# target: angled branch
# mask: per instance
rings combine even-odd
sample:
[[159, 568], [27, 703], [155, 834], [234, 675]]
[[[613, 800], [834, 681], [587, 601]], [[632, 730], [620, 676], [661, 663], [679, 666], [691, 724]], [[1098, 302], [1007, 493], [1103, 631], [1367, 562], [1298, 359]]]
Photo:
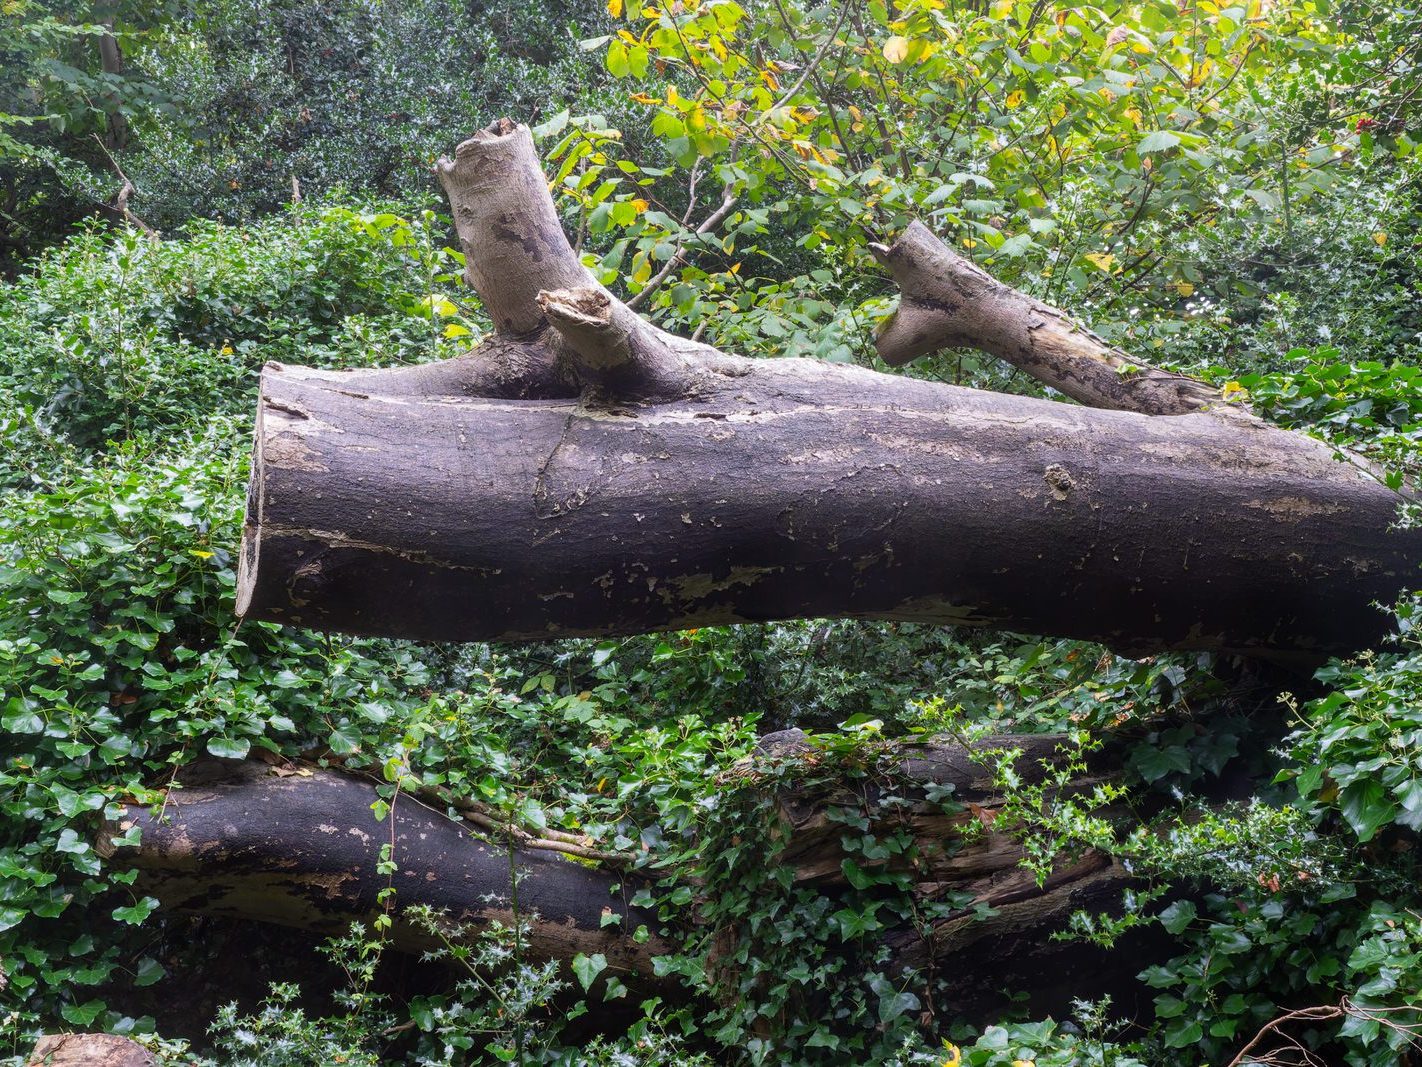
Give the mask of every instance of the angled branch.
[[[644, 287], [626, 301], [626, 307], [636, 309], [647, 301], [677, 268], [686, 262], [687, 252], [685, 244], [679, 240], [675, 252], [658, 274], [651, 278]], [[721, 224], [735, 208], [739, 199], [733, 195], [728, 187], [724, 192], [721, 205], [693, 231], [692, 238], [698, 238], [712, 231]]]
[[898, 310], [880, 327], [875, 342], [880, 358], [896, 366], [944, 347], [971, 347], [987, 352], [1027, 372], [1045, 384], [1089, 406], [1155, 415], [1176, 415], [1224, 407], [1218, 391], [1196, 380], [1141, 363], [1070, 320], [1063, 312], [999, 282], [971, 262], [955, 254], [924, 225], [915, 220], [892, 246], [871, 245], [874, 254], [890, 271], [904, 294]]

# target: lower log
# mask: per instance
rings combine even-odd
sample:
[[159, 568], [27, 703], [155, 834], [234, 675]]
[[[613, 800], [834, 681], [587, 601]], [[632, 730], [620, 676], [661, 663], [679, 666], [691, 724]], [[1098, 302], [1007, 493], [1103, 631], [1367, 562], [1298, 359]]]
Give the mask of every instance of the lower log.
[[423, 368], [345, 375], [269, 366], [263, 373], [237, 608], [251, 618], [361, 634], [437, 640], [533, 640], [802, 617], [853, 617], [970, 625], [1096, 640], [1123, 651], [1208, 649], [1286, 659], [1352, 651], [1376, 641], [1388, 621], [1376, 608], [1415, 581], [1422, 531], [1395, 530], [1399, 496], [1316, 441], [1225, 411], [1156, 417], [972, 390], [796, 359], [752, 361], [723, 357], [703, 365], [685, 397], [636, 402], [564, 397], [520, 399], [473, 397], [454, 387], [458, 365], [445, 365], [439, 393], [413, 394], [400, 383]]
[[[518, 910], [531, 925], [523, 949], [530, 958], [570, 960], [576, 953], [603, 953], [609, 969], [635, 989], [677, 997], [671, 978], [655, 978], [651, 957], [673, 951], [655, 914], [626, 904], [634, 888], [628, 876], [543, 853], [492, 847], [471, 835], [466, 825], [403, 797], [379, 823], [370, 810], [376, 795], [370, 782], [334, 771], [290, 772], [261, 764], [212, 761], [191, 766], [160, 812], [131, 806], [116, 829], [142, 828], [141, 844], [123, 856], [141, 870], [139, 887], [169, 909], [241, 918], [337, 934], [382, 912], [377, 894], [394, 884], [392, 943], [397, 949], [424, 951], [433, 939], [401, 916], [413, 904], [429, 905], [476, 929], [494, 921], [512, 924], [510, 865], [518, 870]], [[984, 765], [957, 745], [916, 745], [886, 752], [885, 761], [901, 779], [953, 787], [953, 796], [971, 809], [951, 814], [928, 802], [893, 811], [894, 829], [909, 826], [923, 860], [911, 870], [923, 901], [967, 893], [970, 903], [924, 930], [892, 929], [883, 934], [897, 969], [948, 975], [953, 1011], [989, 1010], [994, 991], [1017, 975], [1026, 989], [1041, 988], [1043, 974], [1075, 975], [1081, 990], [1112, 969], [1108, 959], [1078, 945], [1059, 946], [1049, 940], [1076, 908], [1107, 908], [1118, 901], [1127, 876], [1105, 856], [1092, 853], [1066, 864], [1042, 887], [1019, 865], [1023, 852], [1015, 839], [991, 822], [1001, 800]], [[794, 884], [835, 896], [844, 890], [842, 825], [826, 815], [848, 796], [832, 786], [785, 790], [776, 796], [787, 832], [778, 851], [764, 861], [794, 868]], [[1028, 781], [1053, 754], [1055, 737], [1005, 738], [1025, 752], [1020, 771]], [[770, 737], [758, 759], [783, 756], [801, 742], [791, 734]], [[394, 879], [377, 872], [381, 846], [393, 840]], [[995, 959], [993, 981], [985, 984], [978, 964], [986, 951]], [[752, 772], [727, 788], [765, 789]], [[632, 935], [641, 924], [653, 935], [640, 945]], [[621, 921], [604, 927], [603, 912], [610, 908]]]
[[[603, 953], [610, 973], [646, 986], [653, 955], [669, 949], [654, 933], [660, 926], [654, 913], [626, 903], [636, 889], [620, 876], [544, 852], [491, 846], [459, 823], [409, 797], [397, 798], [385, 820], [377, 821], [370, 807], [378, 797], [369, 781], [329, 770], [285, 774], [257, 762], [206, 762], [188, 767], [182, 788], [170, 791], [161, 812], [134, 806], [127, 809], [118, 831], [142, 827], [141, 846], [123, 857], [140, 869], [141, 887], [170, 909], [238, 917], [336, 934], [345, 932], [352, 920], [369, 921], [384, 911], [378, 894], [394, 886], [392, 944], [397, 948], [423, 952], [435, 939], [403, 917], [412, 904], [444, 910], [451, 921], [482, 929], [495, 921], [511, 927], [518, 913], [530, 926], [522, 948], [533, 959], [570, 959], [577, 953]], [[381, 876], [377, 868], [384, 844], [391, 844], [396, 874]], [[654, 935], [640, 945], [629, 935], [644, 924]], [[618, 926], [602, 926], [608, 909], [621, 918]]]
[[[1057, 735], [1012, 735], [985, 739], [969, 749], [954, 743], [906, 743], [890, 746], [878, 762], [900, 795], [911, 798], [927, 786], [951, 787], [951, 806], [922, 800], [876, 812], [877, 797], [827, 784], [811, 789], [788, 787], [778, 797], [779, 816], [785, 828], [784, 844], [772, 861], [794, 867], [794, 884], [832, 893], [847, 885], [843, 860], [865, 861], [844, 850], [845, 821], [830, 815], [834, 806], [861, 810], [880, 834], [908, 831], [915, 843], [912, 862], [897, 854], [883, 868], [912, 875], [915, 898], [925, 903], [955, 895], [967, 896], [965, 904], [921, 929], [893, 928], [882, 935], [895, 970], [934, 976], [941, 1009], [979, 1022], [1005, 1007], [1004, 988], [1027, 992], [1034, 1008], [1048, 1013], [1065, 1010], [1072, 998], [1135, 992], [1132, 981], [1142, 962], [1134, 952], [1116, 953], [1079, 942], [1051, 939], [1066, 928], [1074, 911], [1116, 912], [1132, 878], [1106, 854], [1091, 850], [1063, 860], [1041, 885], [1021, 864], [1025, 852], [1013, 829], [999, 821], [1004, 799], [984, 750], [1017, 751], [1014, 769], [1024, 787], [1040, 783], [1061, 757]], [[1119, 774], [1112, 754], [1093, 756], [1088, 772], [1069, 783], [1072, 792], [1086, 792]], [[763, 737], [760, 758], [804, 754], [808, 749], [798, 729]], [[1134, 949], [1147, 948], [1139, 937]]]

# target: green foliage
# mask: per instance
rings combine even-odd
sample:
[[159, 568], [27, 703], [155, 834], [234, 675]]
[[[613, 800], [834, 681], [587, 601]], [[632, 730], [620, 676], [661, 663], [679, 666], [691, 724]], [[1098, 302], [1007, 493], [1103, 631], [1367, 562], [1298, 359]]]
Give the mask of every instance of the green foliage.
[[38, 261], [30, 272], [0, 295], [0, 391], [31, 411], [50, 433], [84, 447], [201, 424], [209, 415], [245, 412], [253, 395], [256, 371], [268, 360], [295, 360], [326, 367], [434, 359], [464, 347], [477, 326], [465, 320], [448, 292], [456, 275], [428, 210], [408, 220], [388, 212], [362, 213], [335, 207], [302, 209], [245, 231], [201, 223], [182, 241], [150, 241], [133, 228], [112, 236], [93, 228]]

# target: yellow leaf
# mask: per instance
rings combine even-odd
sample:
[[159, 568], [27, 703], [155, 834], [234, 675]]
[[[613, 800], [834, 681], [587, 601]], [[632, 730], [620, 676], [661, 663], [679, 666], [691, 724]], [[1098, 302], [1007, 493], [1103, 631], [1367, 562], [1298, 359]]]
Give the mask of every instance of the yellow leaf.
[[963, 247], [971, 249], [977, 246], [978, 242], [972, 238], [964, 237], [961, 242]]
[[1194, 285], [1188, 281], [1180, 280], [1175, 283], [1175, 287], [1180, 296], [1184, 297], [1188, 297], [1192, 295], [1194, 291]]
[[1116, 258], [1114, 254], [1110, 253], [1089, 253], [1083, 257], [1090, 262], [1103, 272], [1110, 273]]
[[470, 329], [458, 323], [450, 323], [443, 329], [443, 336], [446, 338], [454, 338], [471, 335]]
[[1013, 109], [1019, 107], [1025, 99], [1025, 93], [1021, 90], [1015, 90], [1006, 97], [1006, 108]]
[[631, 202], [638, 214], [646, 212], [649, 208], [649, 202], [644, 199], [637, 198]]
[[208, 559], [213, 557], [214, 553], [210, 551], [193, 549], [188, 551], [193, 555], [201, 559]]
[[1383, 247], [1386, 244], [1388, 237], [1387, 233], [1383, 231], [1379, 231], [1372, 234], [1372, 239], [1379, 247]]
[[1247, 390], [1237, 381], [1229, 381], [1224, 386], [1222, 390], [1222, 394], [1225, 399], [1243, 398], [1247, 394]]
[[887, 39], [884, 44], [882, 50], [885, 59], [889, 62], [895, 64], [903, 63], [907, 56], [909, 44], [908, 38], [896, 35]]
[[1137, 128], [1141, 125], [1143, 118], [1141, 111], [1134, 107], [1127, 107], [1123, 113]]
[[614, 18], [619, 18], [623, 10], [623, 0], [608, 0], [607, 9], [610, 16]]
[[1114, 102], [1116, 95], [1110, 88], [1104, 86], [1097, 90], [1098, 94], [1108, 103]]

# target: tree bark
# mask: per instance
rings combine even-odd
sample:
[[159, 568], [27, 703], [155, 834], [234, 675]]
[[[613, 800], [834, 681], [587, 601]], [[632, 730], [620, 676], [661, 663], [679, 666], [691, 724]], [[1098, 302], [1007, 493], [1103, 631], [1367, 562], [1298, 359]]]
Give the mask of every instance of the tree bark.
[[269, 364], [263, 372], [237, 602], [241, 615], [323, 629], [430, 640], [535, 640], [822, 615], [986, 626], [1101, 641], [1124, 652], [1200, 648], [1303, 661], [1368, 646], [1385, 631], [1384, 604], [1415, 579], [1422, 533], [1393, 529], [1400, 496], [1320, 442], [1269, 426], [1197, 382], [1131, 361], [1051, 309], [988, 278], [914, 223], [894, 246], [876, 248], [906, 293], [877, 342], [892, 363], [946, 344], [977, 344], [1094, 408], [959, 388], [813, 360], [743, 360], [657, 330], [592, 281], [563, 236], [527, 129], [503, 120], [463, 144], [441, 167], [474, 285], [498, 327], [494, 338], [465, 357], [422, 367], [338, 373]]
[[120, 1036], [103, 1034], [53, 1034], [40, 1037], [27, 1062], [27, 1067], [156, 1067], [157, 1058], [136, 1042]]

